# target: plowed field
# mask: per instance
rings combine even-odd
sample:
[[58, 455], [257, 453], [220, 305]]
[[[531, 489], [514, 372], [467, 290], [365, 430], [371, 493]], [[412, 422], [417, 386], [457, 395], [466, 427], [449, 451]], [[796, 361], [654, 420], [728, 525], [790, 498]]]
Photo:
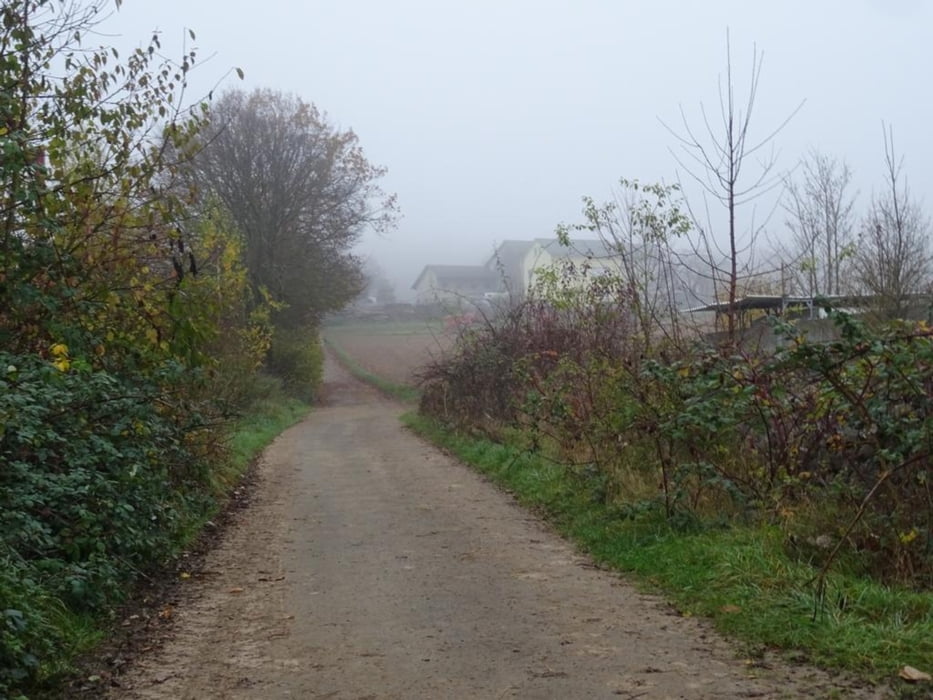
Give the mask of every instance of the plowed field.
[[422, 322], [362, 322], [353, 324], [329, 327], [324, 330], [325, 338], [349, 356], [364, 369], [395, 384], [417, 385], [417, 373], [428, 363], [452, 346], [455, 336], [453, 331], [445, 331], [441, 324]]

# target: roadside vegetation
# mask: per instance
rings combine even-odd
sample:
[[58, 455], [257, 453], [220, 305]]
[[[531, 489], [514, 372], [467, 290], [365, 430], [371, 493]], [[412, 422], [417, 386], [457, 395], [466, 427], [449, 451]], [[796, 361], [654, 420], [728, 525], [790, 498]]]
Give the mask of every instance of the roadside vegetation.
[[[777, 646], [820, 664], [891, 678], [906, 666], [929, 671], [933, 654], [933, 504], [929, 467], [933, 453], [933, 330], [926, 321], [885, 320], [881, 312], [856, 316], [819, 301], [835, 340], [811, 342], [791, 318], [758, 319], [776, 339], [775, 347], [743, 342], [747, 319], [726, 302], [722, 309], [734, 316], [725, 333], [705, 335], [681, 316], [663, 284], [672, 278], [671, 244], [692, 230], [676, 187], [623, 182], [630, 196], [621, 208], [588, 206], [581, 230], [599, 235], [612, 254], [610, 260], [566, 261], [536, 272], [537, 284], [524, 299], [462, 332], [453, 350], [424, 370], [420, 412], [409, 424], [492, 475], [524, 501], [539, 508], [598, 560], [639, 575], [648, 585], [665, 591], [684, 614], [706, 614], [754, 651]], [[570, 227], [558, 231], [565, 245], [573, 246]]]
[[[312, 106], [274, 92], [226, 93], [216, 109], [208, 100], [186, 107], [185, 86], [197, 57], [192, 50], [174, 61], [163, 58], [157, 38], [127, 56], [86, 42], [111, 3], [15, 0], [0, 7], [0, 421], [0, 697], [21, 697], [48, 692], [74, 656], [97, 640], [134, 580], [158, 569], [176, 555], [218, 509], [248, 463], [275, 434], [304, 414], [320, 380], [323, 354], [317, 334], [320, 317], [354, 297], [362, 285], [358, 261], [346, 252], [366, 223], [390, 223], [391, 202], [369, 209], [382, 171], [366, 162], [352, 133], [335, 130]], [[283, 157], [258, 140], [276, 131], [314, 175], [314, 183], [239, 181], [236, 168], [211, 169], [224, 152], [223, 127], [236, 118], [249, 121], [254, 130], [232, 129], [267, 158]], [[266, 189], [309, 186], [292, 216], [263, 229], [234, 206], [228, 191], [239, 186], [237, 204], [251, 197], [244, 184]], [[343, 284], [328, 284], [327, 295], [305, 283], [316, 275], [313, 267], [341, 270]], [[326, 200], [329, 214], [323, 221], [310, 210]], [[254, 202], [250, 212], [261, 217], [269, 213]]]
[[[684, 614], [703, 614], [743, 641], [750, 656], [771, 646], [827, 666], [852, 669], [875, 678], [901, 675], [927, 693], [933, 659], [933, 329], [930, 325], [931, 223], [909, 191], [890, 126], [884, 128], [884, 182], [858, 220], [846, 163], [813, 151], [794, 175], [777, 172], [772, 145], [782, 126], [769, 126], [760, 142], [752, 134], [762, 55], [754, 51], [747, 103], [737, 104], [731, 62], [720, 84], [718, 121], [701, 108], [699, 128], [685, 116], [675, 136], [677, 163], [705, 198], [691, 205], [677, 186], [620, 179], [617, 197], [604, 205], [585, 197], [582, 223], [558, 226], [557, 238], [569, 253], [550, 267], [534, 270], [507, 307], [462, 330], [453, 349], [424, 370], [419, 414], [408, 423], [489, 474], [543, 513], [598, 560], [638, 575], [649, 587], [663, 590]], [[760, 198], [782, 189], [789, 241], [775, 250], [763, 244], [765, 226], [755, 215]], [[756, 294], [783, 302], [770, 316], [752, 309]], [[810, 339], [805, 329], [820, 326], [821, 340]], [[802, 298], [796, 314], [783, 303]], [[583, 255], [574, 243], [581, 238], [591, 252]]]

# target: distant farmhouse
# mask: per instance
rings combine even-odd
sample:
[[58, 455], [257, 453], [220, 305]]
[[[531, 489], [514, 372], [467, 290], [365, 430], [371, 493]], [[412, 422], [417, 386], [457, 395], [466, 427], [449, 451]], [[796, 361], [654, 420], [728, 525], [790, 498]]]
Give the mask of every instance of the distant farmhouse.
[[531, 240], [507, 240], [500, 244], [484, 265], [427, 265], [413, 285], [417, 304], [464, 305], [485, 299], [507, 297], [514, 299], [524, 298], [537, 282], [539, 270], [549, 267], [558, 262], [570, 262], [579, 268], [585, 264], [593, 271], [612, 267], [611, 254], [601, 240], [572, 240], [570, 246], [564, 246], [555, 238], [539, 238]]
[[416, 293], [416, 304], [429, 304], [438, 303], [455, 306], [461, 303], [484, 298], [484, 295], [497, 288], [498, 280], [496, 272], [483, 266], [453, 265], [436, 265], [432, 264], [425, 267], [412, 287]]

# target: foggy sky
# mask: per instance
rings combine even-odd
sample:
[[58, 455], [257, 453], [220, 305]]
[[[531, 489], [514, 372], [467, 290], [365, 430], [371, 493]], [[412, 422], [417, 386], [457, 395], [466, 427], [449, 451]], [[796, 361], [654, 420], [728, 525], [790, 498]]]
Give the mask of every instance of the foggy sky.
[[[725, 69], [726, 29], [730, 31], [737, 96], [743, 98], [754, 44], [765, 54], [752, 132], [764, 137], [805, 99], [805, 105], [775, 140], [781, 170], [789, 170], [811, 147], [845, 159], [853, 169], [860, 213], [883, 181], [882, 120], [892, 125], [913, 194], [933, 207], [933, 109], [928, 72], [933, 65], [933, 3], [922, 0], [838, 0], [767, 2], [744, 0], [457, 0], [126, 0], [93, 40], [129, 49], [142, 44], [153, 30], [160, 30], [165, 53], [179, 55], [186, 28], [194, 29], [201, 63], [193, 75], [189, 97], [201, 97], [214, 87], [269, 87], [294, 93], [327, 112], [334, 124], [355, 130], [370, 161], [388, 167], [383, 189], [397, 193], [403, 216], [398, 229], [382, 237], [369, 233], [358, 250], [385, 268], [403, 298], [424, 264], [480, 264], [497, 241], [551, 236], [557, 224], [579, 222], [582, 194], [605, 200], [620, 176], [648, 181], [677, 182], [679, 167], [670, 151], [677, 144], [658, 119], [679, 128], [681, 106], [694, 126], [700, 126], [700, 103], [713, 113], [718, 109], [718, 82]], [[769, 234], [780, 236], [781, 215], [769, 223]], [[233, 66], [245, 70], [244, 82], [228, 75]]]

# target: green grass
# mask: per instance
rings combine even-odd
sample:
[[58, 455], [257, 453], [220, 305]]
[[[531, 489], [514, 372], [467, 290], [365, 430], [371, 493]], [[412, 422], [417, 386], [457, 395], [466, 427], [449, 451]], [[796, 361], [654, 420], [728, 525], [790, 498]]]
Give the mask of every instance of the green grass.
[[234, 477], [240, 477], [248, 466], [277, 435], [306, 416], [310, 410], [308, 405], [296, 399], [283, 396], [278, 396], [259, 401], [238, 421], [232, 431], [229, 443], [230, 455], [228, 461], [228, 467]]
[[343, 366], [354, 376], [364, 382], [373, 386], [385, 394], [405, 403], [416, 403], [420, 397], [420, 392], [417, 388], [408, 385], [391, 382], [363, 368], [331, 338], [325, 337], [324, 342], [329, 346]]
[[52, 597], [43, 597], [31, 601], [33, 609], [40, 611], [43, 624], [43, 631], [54, 639], [56, 655], [52, 657], [45, 657], [40, 660], [39, 675], [36, 681], [40, 694], [19, 697], [45, 697], [44, 693], [55, 694], [55, 689], [63, 679], [74, 673], [75, 659], [92, 649], [107, 637], [106, 622], [88, 613], [77, 612], [69, 609], [60, 601]]
[[794, 651], [794, 658], [830, 668], [848, 669], [872, 680], [891, 677], [905, 664], [930, 672], [933, 667], [933, 595], [886, 587], [869, 580], [839, 574], [831, 576], [824, 600], [818, 601], [814, 584], [814, 568], [786, 556], [781, 533], [770, 527], [735, 527], [678, 531], [656, 510], [648, 509], [640, 513], [607, 506], [588, 483], [556, 464], [508, 446], [457, 434], [420, 415], [408, 414], [402, 419], [413, 430], [470, 464], [513, 493], [520, 502], [539, 511], [561, 532], [597, 561], [621, 571], [630, 572], [644, 588], [663, 593], [682, 614], [709, 617], [721, 631], [738, 640], [743, 653], [752, 657], [769, 648]]

